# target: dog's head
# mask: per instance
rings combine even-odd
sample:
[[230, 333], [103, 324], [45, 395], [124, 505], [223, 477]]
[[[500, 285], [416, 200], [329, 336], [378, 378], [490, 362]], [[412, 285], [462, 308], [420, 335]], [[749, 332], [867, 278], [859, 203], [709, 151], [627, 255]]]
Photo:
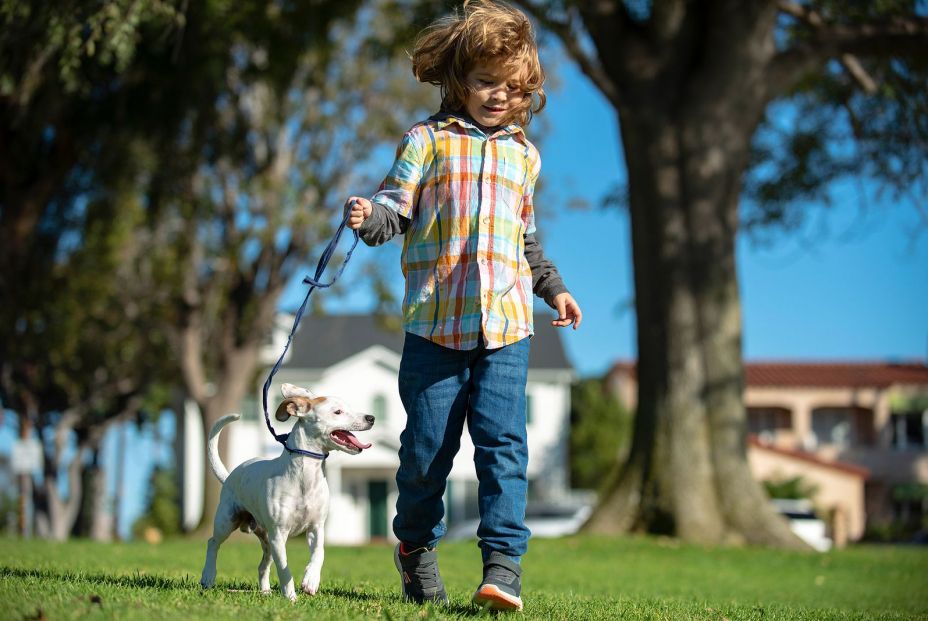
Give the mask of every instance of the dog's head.
[[296, 425], [302, 425], [304, 432], [309, 438], [318, 441], [326, 451], [339, 450], [352, 454], [357, 454], [373, 445], [360, 442], [351, 431], [368, 431], [375, 422], [374, 416], [354, 413], [347, 405], [337, 398], [324, 396], [318, 397], [309, 391], [290, 384], [283, 384], [282, 393], [285, 398], [275, 411], [275, 418], [283, 423], [292, 417], [296, 419]]

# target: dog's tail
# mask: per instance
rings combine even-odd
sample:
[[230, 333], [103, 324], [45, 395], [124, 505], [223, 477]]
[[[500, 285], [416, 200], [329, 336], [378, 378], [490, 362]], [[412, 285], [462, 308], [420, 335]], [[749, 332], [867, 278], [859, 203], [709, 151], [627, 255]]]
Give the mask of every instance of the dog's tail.
[[240, 418], [240, 414], [229, 414], [216, 421], [210, 429], [207, 450], [209, 463], [214, 474], [218, 478], [220, 482], [224, 482], [229, 475], [228, 471], [220, 459], [219, 450], [219, 434], [224, 426]]

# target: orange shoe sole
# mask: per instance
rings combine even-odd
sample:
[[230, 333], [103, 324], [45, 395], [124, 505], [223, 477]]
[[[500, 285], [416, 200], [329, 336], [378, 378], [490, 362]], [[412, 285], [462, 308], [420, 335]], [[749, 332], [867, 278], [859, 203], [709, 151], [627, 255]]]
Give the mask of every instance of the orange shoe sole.
[[513, 610], [520, 611], [524, 608], [521, 598], [506, 593], [499, 589], [496, 585], [487, 584], [481, 586], [474, 595], [472, 600], [476, 605], [485, 609], [500, 610]]

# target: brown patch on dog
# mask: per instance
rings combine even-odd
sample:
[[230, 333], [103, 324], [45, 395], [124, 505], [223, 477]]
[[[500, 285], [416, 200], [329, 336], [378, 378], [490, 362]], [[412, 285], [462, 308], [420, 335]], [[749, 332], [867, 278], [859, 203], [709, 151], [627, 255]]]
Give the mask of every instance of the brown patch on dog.
[[309, 399], [302, 397], [291, 397], [283, 401], [278, 407], [275, 413], [275, 418], [280, 422], [286, 422], [290, 417], [295, 415], [301, 410], [309, 410], [326, 400], [325, 396]]

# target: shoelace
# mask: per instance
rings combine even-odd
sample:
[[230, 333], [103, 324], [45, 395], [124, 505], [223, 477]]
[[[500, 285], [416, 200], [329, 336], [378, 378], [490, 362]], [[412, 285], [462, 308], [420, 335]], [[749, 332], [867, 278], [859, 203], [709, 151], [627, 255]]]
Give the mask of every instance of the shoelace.
[[423, 593], [427, 593], [438, 590], [441, 586], [441, 582], [438, 569], [437, 556], [430, 553], [429, 558], [424, 559], [420, 557], [411, 567], [404, 566], [404, 570], [411, 571], [415, 578], [411, 583], [420, 588]]

